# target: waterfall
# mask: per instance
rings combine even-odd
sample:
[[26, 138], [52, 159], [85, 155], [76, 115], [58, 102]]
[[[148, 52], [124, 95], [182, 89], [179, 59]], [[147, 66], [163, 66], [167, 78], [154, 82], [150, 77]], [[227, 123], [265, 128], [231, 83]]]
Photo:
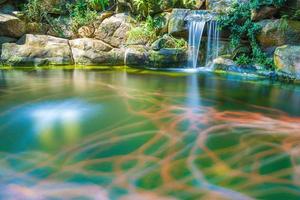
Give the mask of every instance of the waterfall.
[[189, 24], [189, 49], [188, 56], [189, 54], [188, 61], [188, 66], [191, 68], [196, 68], [197, 66], [199, 50], [202, 37], [204, 28], [206, 23], [205, 21], [190, 21]]
[[205, 67], [208, 67], [212, 62], [218, 55], [219, 47], [219, 38], [220, 34], [219, 32], [218, 23], [215, 19], [215, 15], [208, 12], [196, 11], [186, 18], [188, 22], [189, 35], [189, 39], [188, 62], [188, 68], [197, 68], [198, 60], [199, 53], [203, 34], [206, 24], [207, 26], [207, 39], [206, 54], [205, 63]]
[[220, 34], [218, 24], [219, 23], [215, 20], [210, 20], [209, 22], [209, 26], [207, 35], [208, 37], [207, 42], [207, 46], [206, 59], [205, 66], [207, 67], [211, 65], [213, 60], [218, 57], [219, 51], [219, 42]]

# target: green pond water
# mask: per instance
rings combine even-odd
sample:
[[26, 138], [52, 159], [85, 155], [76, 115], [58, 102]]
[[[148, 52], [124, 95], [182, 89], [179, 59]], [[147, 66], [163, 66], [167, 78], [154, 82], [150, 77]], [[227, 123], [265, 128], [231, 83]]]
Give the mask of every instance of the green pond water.
[[0, 70], [0, 199], [16, 200], [39, 199], [120, 199], [124, 200], [219, 199], [284, 199], [300, 199], [300, 87], [246, 77], [206, 73], [165, 73], [120, 68], [115, 70], [94, 69], [86, 70], [75, 69], [35, 70]]

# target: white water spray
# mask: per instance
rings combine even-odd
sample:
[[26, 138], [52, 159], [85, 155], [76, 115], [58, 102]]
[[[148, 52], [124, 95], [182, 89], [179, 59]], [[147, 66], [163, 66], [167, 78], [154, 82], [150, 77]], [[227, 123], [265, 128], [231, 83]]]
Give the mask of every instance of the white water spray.
[[215, 20], [215, 16], [213, 14], [206, 12], [197, 11], [189, 16], [186, 20], [188, 21], [189, 31], [189, 40], [188, 63], [188, 67], [194, 69], [198, 67], [198, 60], [201, 43], [202, 38], [206, 23], [207, 25], [207, 42], [205, 63], [205, 67], [209, 67], [214, 59], [218, 56], [219, 52], [219, 39], [220, 35], [218, 26], [218, 22]]

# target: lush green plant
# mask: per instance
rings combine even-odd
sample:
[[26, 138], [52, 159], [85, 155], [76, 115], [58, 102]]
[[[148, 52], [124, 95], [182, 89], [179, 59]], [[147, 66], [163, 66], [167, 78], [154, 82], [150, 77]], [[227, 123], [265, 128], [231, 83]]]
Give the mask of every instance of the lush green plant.
[[142, 18], [146, 18], [156, 10], [154, 9], [162, 5], [162, 0], [133, 0], [133, 4], [136, 8], [138, 12]]
[[166, 41], [162, 44], [162, 48], [187, 48], [187, 43], [183, 38], [177, 39], [179, 38], [175, 38], [170, 35], [169, 35], [167, 40], [164, 40]]
[[230, 41], [231, 39], [231, 44], [233, 48], [237, 48], [240, 44], [243, 39], [247, 39], [250, 43], [251, 49], [251, 55], [241, 55], [243, 56], [240, 60], [238, 57], [235, 59], [241, 63], [246, 64], [245, 62], [249, 62], [248, 64], [255, 63], [267, 66], [273, 66], [273, 60], [266, 55], [261, 49], [257, 41], [256, 36], [259, 31], [260, 31], [261, 27], [256, 23], [251, 20], [251, 9], [258, 9], [264, 5], [271, 5], [279, 7], [286, 1], [284, 0], [250, 0], [249, 2], [241, 3], [237, 3], [233, 4], [231, 11], [226, 15], [222, 16], [219, 20], [222, 28], [228, 27], [231, 32]]
[[137, 41], [147, 41], [147, 43], [152, 43], [157, 37], [157, 32], [158, 22], [152, 18], [153, 17], [148, 16], [146, 21], [142, 22], [140, 25], [140, 26], [132, 28], [128, 33], [128, 37], [127, 42], [129, 43], [133, 43]]
[[47, 17], [48, 11], [46, 6], [44, 6], [43, 1], [44, 0], [29, 0], [27, 4], [24, 5], [24, 12], [26, 20], [32, 22], [41, 22]]
[[250, 57], [244, 54], [240, 55], [242, 56], [237, 57], [236, 62], [237, 64], [242, 65], [247, 65], [252, 62], [250, 58], [248, 58]]
[[299, 9], [295, 11], [294, 12], [292, 16], [291, 19], [296, 20], [300, 20], [300, 9]]
[[109, 4], [109, 0], [88, 0], [89, 5], [94, 9], [97, 10], [105, 10], [106, 8]]
[[95, 20], [97, 16], [97, 12], [96, 11], [91, 9], [88, 2], [85, 0], [77, 0], [75, 4], [68, 4], [68, 7], [71, 19], [72, 19], [72, 30], [76, 32], [81, 26], [88, 25], [93, 21]]
[[288, 28], [288, 23], [287, 18], [288, 20], [288, 15], [283, 15], [280, 20], [280, 24], [279, 24], [278, 28], [281, 32], [285, 33], [285, 32]]

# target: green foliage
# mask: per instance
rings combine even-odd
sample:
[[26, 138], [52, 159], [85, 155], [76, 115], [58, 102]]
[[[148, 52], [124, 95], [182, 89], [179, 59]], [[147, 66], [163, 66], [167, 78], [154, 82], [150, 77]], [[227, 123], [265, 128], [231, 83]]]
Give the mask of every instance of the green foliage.
[[159, 22], [153, 19], [152, 17], [148, 16], [146, 21], [142, 22], [140, 25], [140, 26], [133, 28], [128, 32], [128, 37], [127, 42], [129, 43], [133, 43], [137, 41], [147, 41], [148, 43], [152, 43], [157, 37], [157, 33], [156, 35], [158, 24]]
[[288, 15], [283, 15], [280, 20], [280, 24], [279, 24], [278, 28], [280, 32], [285, 33], [285, 32], [288, 28], [288, 23], [287, 18], [288, 20]]
[[295, 11], [292, 16], [291, 19], [296, 20], [300, 20], [300, 9], [299, 9]]
[[133, 0], [133, 4], [136, 8], [138, 12], [141, 16], [142, 18], [146, 18], [152, 13], [156, 10], [154, 9], [158, 7], [161, 5], [162, 1], [163, 0]]
[[169, 35], [168, 40], [164, 40], [166, 41], [162, 44], [162, 48], [185, 48], [186, 50], [187, 46], [187, 42], [182, 38], [178, 39], [173, 37]]
[[91, 9], [90, 6], [90, 4], [85, 0], [77, 0], [75, 4], [68, 4], [68, 7], [71, 19], [72, 19], [72, 27], [71, 27], [73, 31], [77, 31], [81, 26], [88, 25], [93, 21], [95, 20], [97, 16], [97, 12], [96, 11]]
[[42, 3], [45, 1], [41, 0], [29, 0], [27, 4], [24, 5], [24, 12], [26, 20], [32, 22], [42, 22], [47, 16], [48, 12], [47, 7]]
[[109, 0], [88, 0], [87, 3], [88, 1], [89, 6], [96, 10], [105, 10], [106, 8], [109, 4]]
[[237, 57], [236, 62], [237, 64], [242, 65], [247, 65], [252, 62], [251, 58], [248, 56], [244, 54], [240, 55], [242, 56]]
[[257, 41], [256, 36], [258, 32], [259, 32], [261, 28], [258, 24], [254, 23], [251, 19], [251, 9], [258, 9], [264, 5], [272, 5], [278, 7], [282, 6], [285, 0], [250, 0], [249, 2], [241, 3], [235, 3], [232, 8], [230, 12], [226, 15], [220, 17], [219, 21], [222, 28], [228, 27], [231, 32], [230, 41], [231, 39], [231, 44], [233, 48], [237, 48], [243, 39], [247, 39], [250, 43], [251, 49], [251, 54], [246, 56], [247, 55], [242, 55], [241, 58], [237, 57], [236, 60], [240, 63], [246, 64], [250, 64], [255, 63], [271, 67], [273, 63], [272, 59], [267, 57], [267, 56], [261, 49]]
[[254, 9], [258, 9], [262, 6], [272, 6], [279, 7], [283, 6], [286, 1], [287, 0], [251, 0], [245, 4], [249, 4], [250, 8]]

